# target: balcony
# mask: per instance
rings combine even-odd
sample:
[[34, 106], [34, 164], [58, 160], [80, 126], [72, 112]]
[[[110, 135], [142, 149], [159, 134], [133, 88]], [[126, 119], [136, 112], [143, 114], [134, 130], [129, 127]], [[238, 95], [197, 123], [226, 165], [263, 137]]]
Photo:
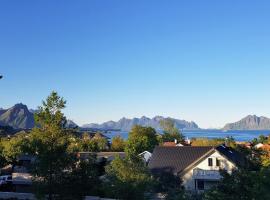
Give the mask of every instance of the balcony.
[[206, 170], [198, 169], [194, 169], [193, 172], [193, 178], [196, 179], [211, 180], [220, 180], [222, 178], [218, 170]]

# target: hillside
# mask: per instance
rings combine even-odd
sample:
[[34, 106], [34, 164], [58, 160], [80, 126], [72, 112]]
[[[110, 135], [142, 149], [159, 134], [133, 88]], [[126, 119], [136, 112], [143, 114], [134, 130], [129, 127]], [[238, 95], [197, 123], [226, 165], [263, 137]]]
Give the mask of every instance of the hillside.
[[[34, 112], [37, 112], [37, 110], [30, 109], [29, 110], [27, 106], [21, 103], [19, 103], [8, 109], [6, 109], [0, 108], [0, 126], [9, 126], [15, 129], [29, 129], [33, 128], [35, 123], [34, 120]], [[72, 121], [71, 120], [67, 120], [66, 128], [73, 128], [78, 127], [78, 125]]]
[[21, 104], [17, 104], [12, 107], [8, 109], [1, 109], [0, 112], [0, 125], [3, 126], [10, 126], [16, 129], [24, 129], [33, 128], [34, 126], [34, 115], [28, 109], [26, 105], [19, 103]]
[[270, 119], [262, 116], [263, 117], [259, 117], [255, 115], [250, 115], [246, 117], [237, 122], [233, 123], [226, 124], [224, 128], [222, 129], [227, 130], [270, 130]]

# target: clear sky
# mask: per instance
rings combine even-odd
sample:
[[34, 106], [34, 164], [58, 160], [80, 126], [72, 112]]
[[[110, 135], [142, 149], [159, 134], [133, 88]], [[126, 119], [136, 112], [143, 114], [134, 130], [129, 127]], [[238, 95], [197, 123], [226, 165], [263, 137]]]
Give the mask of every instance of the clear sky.
[[117, 120], [123, 117], [135, 117], [160, 115], [195, 121], [201, 128], [222, 127], [225, 123], [235, 121], [249, 114], [264, 115], [270, 117], [270, 24], [270, 1], [238, 0], [217, 1], [213, 0], [196, 1], [146, 0], [137, 1], [117, 0], [48, 0], [44, 1], [30, 0], [1, 0], [0, 5], [0, 74], [4, 74], [4, 79], [0, 80], [0, 107], [7, 108], [19, 102], [26, 104], [31, 108], [36, 108], [52, 90], [58, 91], [68, 102], [65, 112], [67, 117], [79, 124]]

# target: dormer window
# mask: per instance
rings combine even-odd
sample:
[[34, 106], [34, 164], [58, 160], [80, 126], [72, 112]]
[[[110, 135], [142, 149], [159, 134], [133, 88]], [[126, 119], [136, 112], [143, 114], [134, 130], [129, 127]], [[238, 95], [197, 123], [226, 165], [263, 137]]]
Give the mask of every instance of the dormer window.
[[213, 166], [213, 159], [212, 158], [208, 158], [208, 166]]

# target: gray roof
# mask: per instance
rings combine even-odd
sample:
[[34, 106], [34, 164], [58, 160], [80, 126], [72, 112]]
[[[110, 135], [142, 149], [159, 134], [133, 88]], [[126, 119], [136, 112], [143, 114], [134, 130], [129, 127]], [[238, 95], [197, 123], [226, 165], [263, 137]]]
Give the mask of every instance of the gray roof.
[[245, 164], [245, 158], [239, 153], [230, 148], [224, 146], [214, 147], [209, 146], [203, 147], [188, 146], [178, 147], [171, 147], [157, 146], [154, 150], [148, 166], [153, 173], [170, 172], [174, 174], [179, 174], [185, 170], [189, 167], [194, 165], [199, 162], [207, 156], [211, 155], [215, 151], [217, 151], [223, 155], [229, 160], [238, 166], [241, 166]]
[[213, 147], [194, 147], [190, 146], [176, 147], [169, 147], [159, 146], [155, 148], [149, 163], [149, 167], [152, 172], [160, 172], [165, 171], [167, 172], [178, 173], [182, 171], [188, 167], [190, 165], [198, 160], [212, 150], [213, 150]]

